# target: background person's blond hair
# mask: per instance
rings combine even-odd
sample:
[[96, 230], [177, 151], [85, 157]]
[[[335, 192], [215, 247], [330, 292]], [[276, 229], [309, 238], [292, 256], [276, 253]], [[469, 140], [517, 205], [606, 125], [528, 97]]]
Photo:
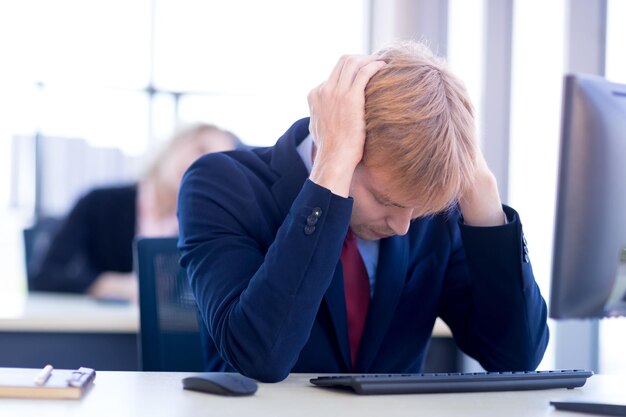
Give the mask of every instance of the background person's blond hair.
[[476, 167], [477, 148], [473, 109], [463, 83], [447, 69], [444, 60], [434, 55], [425, 45], [415, 42], [396, 43], [375, 54], [388, 63], [372, 77], [365, 91], [365, 107], [366, 135], [364, 158], [365, 165], [390, 169], [394, 179], [390, 187], [407, 193], [421, 202], [421, 214], [433, 214], [450, 208], [460, 197], [472, 181]]
[[191, 163], [204, 154], [214, 152], [228, 151], [242, 145], [238, 138], [228, 131], [223, 130], [212, 124], [196, 123], [182, 128], [176, 132], [171, 140], [160, 151], [152, 162], [140, 181], [140, 191], [150, 189], [151, 209], [157, 217], [161, 217], [175, 214], [176, 208], [176, 200], [180, 182], [185, 171]]

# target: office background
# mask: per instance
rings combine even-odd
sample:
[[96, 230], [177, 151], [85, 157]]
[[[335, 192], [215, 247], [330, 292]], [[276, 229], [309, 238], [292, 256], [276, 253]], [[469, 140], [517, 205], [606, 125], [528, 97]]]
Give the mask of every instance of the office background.
[[[4, 1], [0, 2], [0, 239], [2, 300], [10, 303], [10, 295], [26, 291], [21, 230], [32, 222], [35, 212], [59, 216], [89, 186], [109, 181], [118, 182], [136, 177], [178, 124], [202, 120], [230, 130], [250, 145], [270, 145], [294, 120], [307, 115], [306, 93], [326, 78], [340, 54], [369, 52], [396, 38], [422, 39], [447, 58], [453, 70], [465, 80], [477, 111], [481, 142], [489, 163], [498, 179], [503, 199], [521, 212], [536, 275], [544, 297], [549, 300], [549, 287], [563, 73], [574, 71], [599, 74], [626, 84], [626, 56], [622, 53], [626, 39], [626, 0], [315, 0], [240, 0], [218, 1], [167, 0], [99, 1]], [[624, 318], [600, 322], [550, 323], [553, 338], [541, 368], [584, 367], [607, 373], [626, 373], [626, 361], [621, 353], [626, 345]], [[44, 197], [36, 200], [34, 136], [41, 137]]]

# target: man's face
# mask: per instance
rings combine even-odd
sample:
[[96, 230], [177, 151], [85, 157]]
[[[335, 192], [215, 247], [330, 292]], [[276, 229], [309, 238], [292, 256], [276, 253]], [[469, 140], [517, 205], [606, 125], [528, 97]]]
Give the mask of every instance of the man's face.
[[368, 167], [361, 163], [356, 168], [350, 188], [350, 195], [354, 200], [353, 209], [350, 222], [351, 229], [358, 237], [368, 240], [375, 240], [396, 235], [403, 235], [407, 233], [411, 220], [423, 215], [418, 198], [410, 197], [409, 193], [393, 189], [391, 186], [393, 177], [389, 169]]

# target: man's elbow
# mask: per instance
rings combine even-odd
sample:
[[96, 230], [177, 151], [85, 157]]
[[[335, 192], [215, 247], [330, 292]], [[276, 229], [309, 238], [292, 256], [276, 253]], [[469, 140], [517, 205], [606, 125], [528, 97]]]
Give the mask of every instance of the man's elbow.
[[227, 360], [237, 371], [243, 375], [261, 382], [273, 383], [282, 381], [288, 376], [293, 366], [292, 362], [284, 360], [284, 356], [264, 355], [259, 352], [253, 352], [231, 351], [227, 353], [223, 352], [222, 357], [228, 358]]
[[289, 374], [289, 370], [279, 369], [274, 369], [267, 367], [260, 367], [255, 369], [243, 370], [239, 371], [244, 375], [254, 379], [260, 382], [273, 383], [280, 382], [287, 378]]
[[529, 356], [528, 354], [530, 360], [529, 365], [531, 365], [532, 369], [536, 369], [539, 365], [542, 360], [548, 345], [550, 333], [546, 324], [539, 336], [536, 340], [536, 342], [529, 347]]
[[549, 332], [547, 327], [542, 331], [540, 336], [532, 340], [529, 340], [525, 347], [519, 353], [514, 362], [514, 369], [509, 369], [507, 370], [520, 371], [534, 371], [540, 364], [543, 358], [549, 339]]

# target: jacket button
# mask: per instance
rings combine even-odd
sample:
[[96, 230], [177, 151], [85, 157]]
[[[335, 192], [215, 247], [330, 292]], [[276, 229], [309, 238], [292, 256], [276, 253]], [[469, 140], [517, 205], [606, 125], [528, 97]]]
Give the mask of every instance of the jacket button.
[[313, 214], [312, 214], [307, 217], [307, 225], [309, 226], [313, 226], [317, 224], [319, 217], [318, 217]]
[[312, 215], [319, 218], [320, 217], [322, 213], [322, 209], [318, 207], [315, 207], [312, 211], [311, 215]]
[[307, 235], [311, 235], [315, 230], [315, 226], [307, 224], [304, 228], [304, 233]]
[[525, 254], [524, 257], [524, 261], [525, 263], [529, 263], [530, 262], [528, 254]]

